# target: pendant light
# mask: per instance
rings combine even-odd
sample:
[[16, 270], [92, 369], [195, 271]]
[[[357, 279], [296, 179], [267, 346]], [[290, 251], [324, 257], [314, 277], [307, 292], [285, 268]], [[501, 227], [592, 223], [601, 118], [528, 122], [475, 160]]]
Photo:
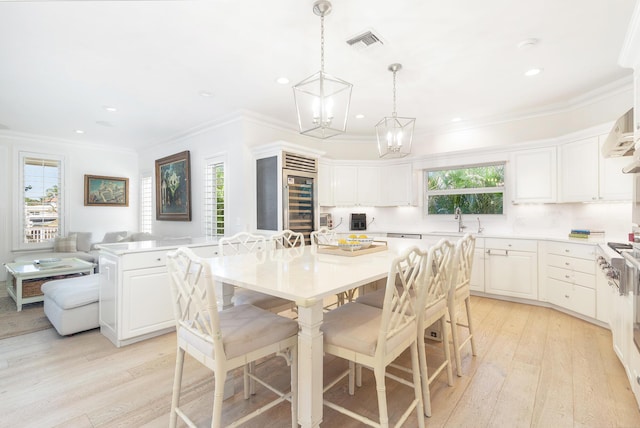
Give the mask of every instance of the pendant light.
[[393, 111], [391, 117], [385, 117], [376, 124], [376, 130], [379, 154], [380, 157], [396, 158], [405, 157], [411, 153], [411, 149], [415, 118], [398, 117], [396, 110], [396, 73], [402, 68], [401, 64], [396, 63], [389, 65], [388, 70], [393, 72]]
[[320, 52], [321, 66], [320, 71], [297, 84], [293, 87], [299, 128], [301, 134], [323, 139], [347, 132], [346, 127], [352, 89], [353, 85], [339, 78], [326, 74], [324, 70], [324, 17], [331, 12], [331, 3], [326, 0], [317, 0], [313, 6], [313, 12], [321, 18], [321, 29]]

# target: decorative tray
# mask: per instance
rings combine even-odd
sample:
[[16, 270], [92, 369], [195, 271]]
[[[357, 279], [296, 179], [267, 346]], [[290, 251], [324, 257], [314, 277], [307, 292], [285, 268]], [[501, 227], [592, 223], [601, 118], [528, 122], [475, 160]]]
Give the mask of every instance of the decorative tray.
[[329, 244], [319, 244], [318, 247], [317, 252], [321, 254], [330, 254], [351, 257], [383, 251], [388, 249], [386, 241], [374, 241], [366, 248], [362, 248], [357, 245], [349, 245]]

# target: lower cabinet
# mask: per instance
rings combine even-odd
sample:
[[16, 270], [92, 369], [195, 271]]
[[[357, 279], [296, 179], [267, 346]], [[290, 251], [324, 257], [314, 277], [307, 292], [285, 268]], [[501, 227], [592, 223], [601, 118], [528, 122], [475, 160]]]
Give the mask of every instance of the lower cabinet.
[[546, 278], [545, 285], [545, 301], [569, 310], [596, 319], [596, 287], [595, 264], [595, 245], [585, 245], [566, 242], [552, 242], [545, 242], [544, 266]]
[[485, 291], [488, 293], [534, 300], [538, 300], [537, 249], [537, 240], [525, 240], [493, 238], [485, 238]]
[[[118, 347], [126, 345], [171, 331], [175, 328], [173, 309], [173, 301], [166, 264], [166, 254], [175, 248], [168, 247], [160, 249], [155, 248], [143, 251], [130, 251], [126, 250], [110, 251], [102, 250], [100, 254], [100, 294], [99, 307], [101, 332]], [[217, 249], [217, 245], [211, 245], [190, 247], [199, 256], [212, 257]]]

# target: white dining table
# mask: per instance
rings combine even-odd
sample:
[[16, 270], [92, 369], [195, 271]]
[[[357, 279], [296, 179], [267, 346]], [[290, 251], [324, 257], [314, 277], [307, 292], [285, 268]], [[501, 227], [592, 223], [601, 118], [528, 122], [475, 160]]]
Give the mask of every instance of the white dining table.
[[374, 253], [351, 256], [318, 253], [318, 246], [310, 246], [220, 257], [209, 259], [216, 284], [216, 289], [220, 308], [232, 307], [233, 286], [241, 287], [294, 301], [298, 308], [299, 337], [298, 342], [298, 423], [303, 427], [316, 427], [321, 424], [323, 415], [323, 336], [320, 328], [323, 321], [323, 299], [338, 293], [356, 288], [386, 277], [393, 259], [404, 250], [414, 245], [421, 246], [421, 241], [410, 239], [396, 239], [388, 238], [386, 250]]

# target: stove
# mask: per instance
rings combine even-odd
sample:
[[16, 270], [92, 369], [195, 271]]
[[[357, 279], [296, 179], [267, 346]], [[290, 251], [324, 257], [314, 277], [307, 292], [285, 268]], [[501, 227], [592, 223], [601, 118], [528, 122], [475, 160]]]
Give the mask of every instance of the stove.
[[[622, 252], [632, 250], [631, 244], [610, 242], [606, 244], [599, 244], [598, 246], [596, 262], [598, 267], [606, 276], [610, 286], [615, 287], [621, 295], [624, 289], [624, 277], [623, 273], [625, 268], [625, 259]], [[621, 279], [623, 283], [621, 288]]]

